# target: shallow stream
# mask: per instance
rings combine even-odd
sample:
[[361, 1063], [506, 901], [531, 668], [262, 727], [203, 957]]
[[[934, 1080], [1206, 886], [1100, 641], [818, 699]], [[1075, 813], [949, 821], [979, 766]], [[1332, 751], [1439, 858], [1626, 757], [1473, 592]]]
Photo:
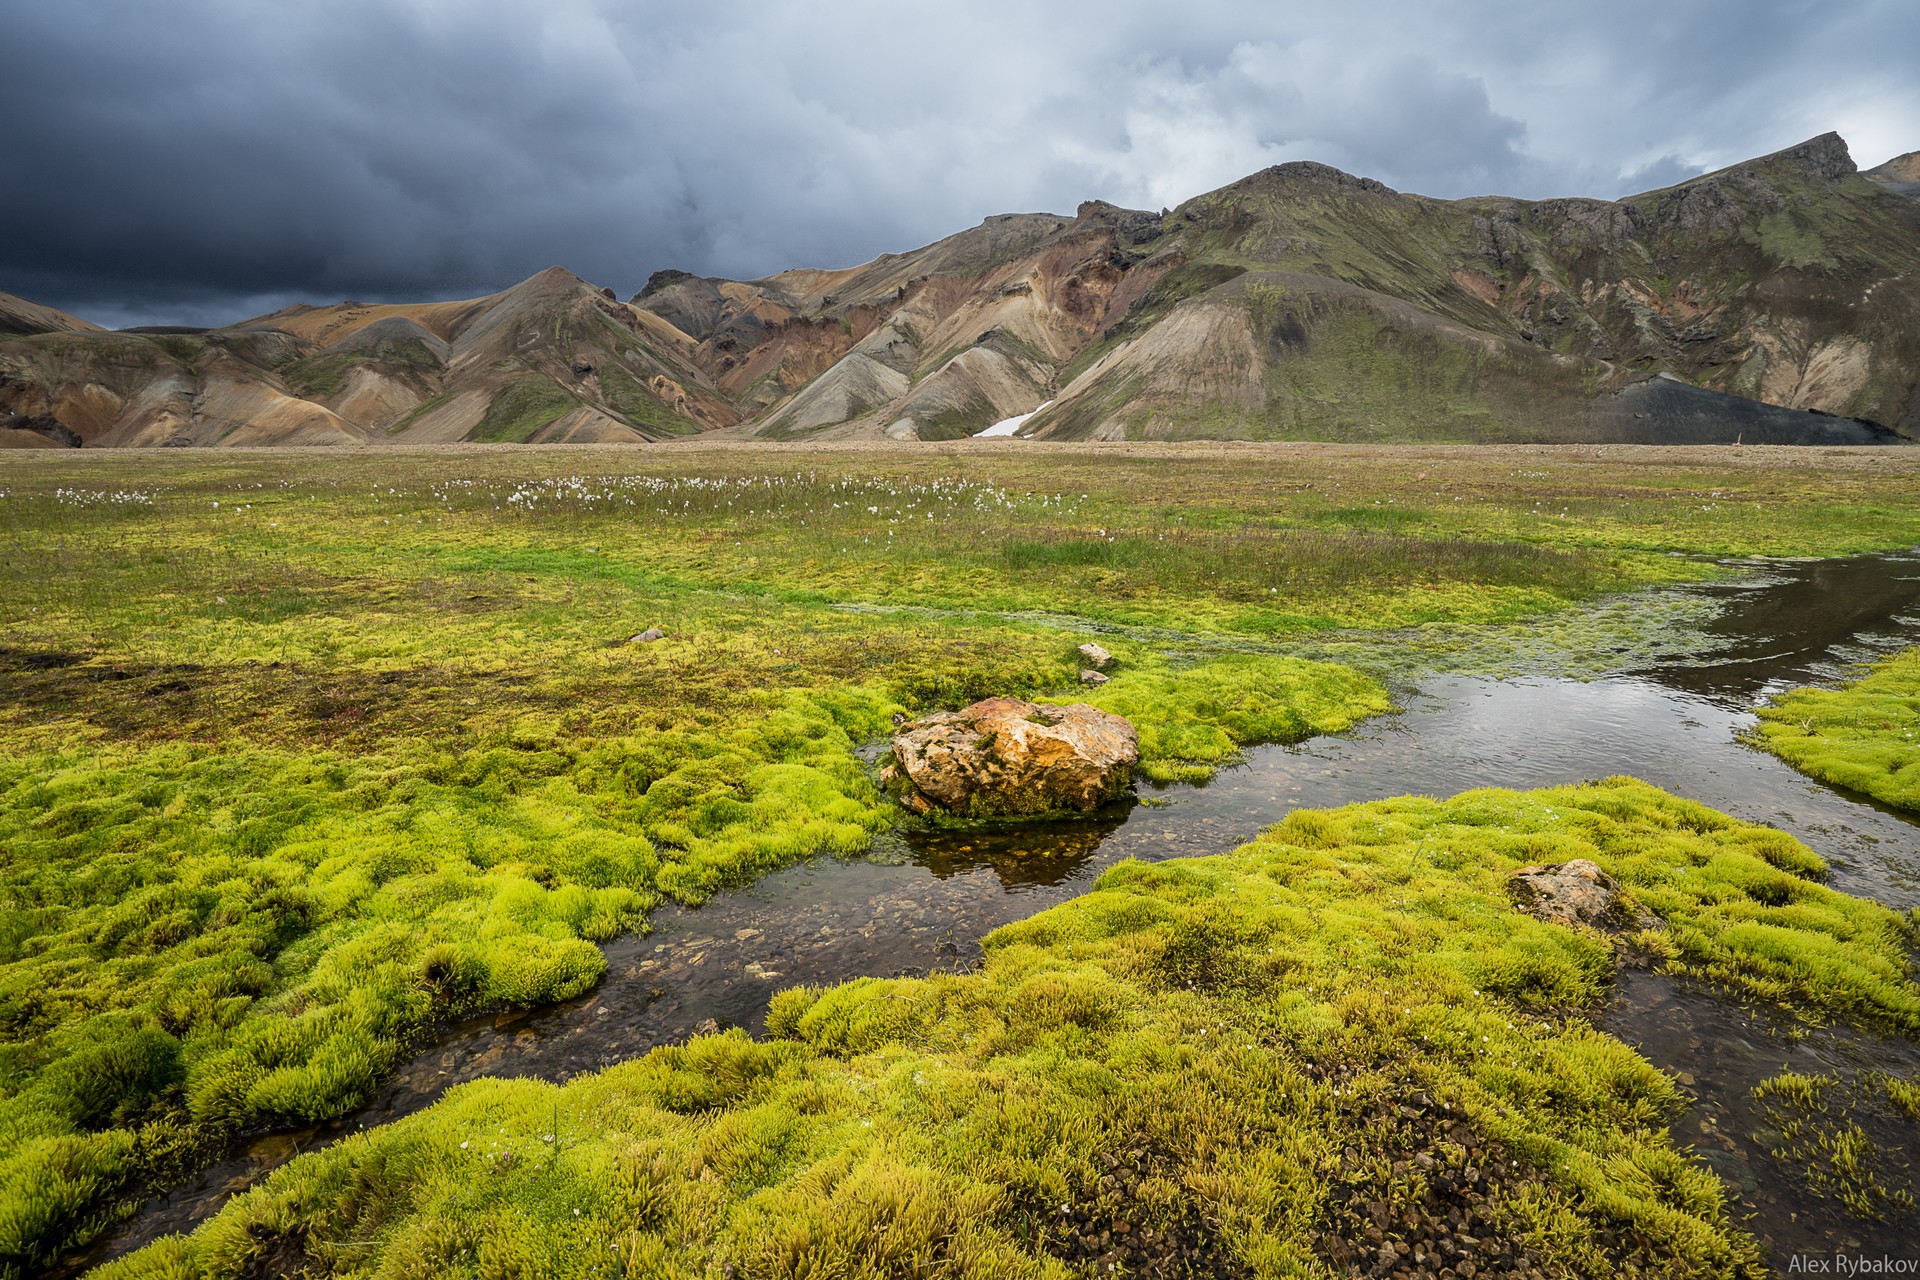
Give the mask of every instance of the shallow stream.
[[[1291, 747], [1260, 748], [1205, 787], [1167, 786], [1120, 818], [989, 835], [921, 834], [883, 841], [868, 858], [797, 865], [693, 909], [656, 912], [653, 932], [609, 944], [607, 977], [593, 993], [563, 1005], [452, 1024], [360, 1111], [324, 1128], [267, 1136], [144, 1208], [81, 1261], [90, 1265], [205, 1219], [229, 1196], [297, 1153], [420, 1109], [452, 1085], [486, 1075], [530, 1075], [560, 1082], [688, 1037], [706, 1020], [760, 1030], [774, 989], [971, 965], [986, 932], [1078, 894], [1114, 862], [1227, 852], [1297, 807], [1326, 807], [1415, 792], [1443, 796], [1482, 785], [1530, 789], [1626, 773], [1738, 817], [1786, 829], [1829, 859], [1834, 886], [1903, 908], [1920, 905], [1920, 824], [1815, 782], [1738, 741], [1756, 703], [1787, 685], [1834, 680], [1849, 664], [1920, 641], [1920, 555], [1767, 564], [1733, 582], [1683, 589], [1714, 606], [1692, 653], [1586, 680], [1440, 675], [1397, 693], [1404, 712]], [[1749, 1088], [1775, 1070], [1879, 1067], [1912, 1074], [1920, 1063], [1915, 1047], [1831, 1029], [1798, 1036], [1710, 995], [1652, 975], [1627, 973], [1601, 1024], [1688, 1084], [1699, 1099], [1674, 1130], [1720, 1172], [1784, 1274], [1794, 1253], [1914, 1256], [1920, 1218], [1866, 1224], [1807, 1194], [1750, 1136], [1762, 1125]]]

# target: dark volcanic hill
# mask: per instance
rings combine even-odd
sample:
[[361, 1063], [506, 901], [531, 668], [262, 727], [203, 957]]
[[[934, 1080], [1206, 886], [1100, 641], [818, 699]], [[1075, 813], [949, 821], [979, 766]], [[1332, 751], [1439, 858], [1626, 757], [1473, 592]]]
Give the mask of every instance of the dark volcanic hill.
[[1087, 203], [1073, 216], [1003, 215], [925, 248], [841, 270], [798, 270], [744, 283], [662, 271], [627, 305], [556, 269], [490, 299], [419, 306], [301, 307], [205, 334], [103, 334], [59, 313], [0, 297], [0, 410], [75, 433], [90, 444], [649, 439], [722, 427], [767, 440], [859, 436], [952, 439], [1035, 409], [1020, 434], [1063, 439], [1182, 438], [1477, 441], [1881, 443], [1920, 437], [1920, 162], [1910, 154], [1862, 175], [1835, 134], [1668, 188], [1619, 200], [1430, 200], [1309, 162], [1277, 166], [1158, 214]]

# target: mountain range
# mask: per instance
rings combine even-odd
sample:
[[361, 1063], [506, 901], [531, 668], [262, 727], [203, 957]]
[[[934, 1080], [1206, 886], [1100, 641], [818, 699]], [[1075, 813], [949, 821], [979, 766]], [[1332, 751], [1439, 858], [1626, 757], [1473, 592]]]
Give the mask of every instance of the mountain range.
[[1309, 162], [1281, 164], [1157, 214], [1089, 201], [1073, 215], [1004, 214], [924, 248], [840, 270], [798, 269], [747, 282], [660, 271], [628, 302], [556, 266], [495, 296], [457, 302], [297, 306], [222, 328], [107, 331], [53, 309], [0, 293], [0, 446], [105, 446], [654, 441], [711, 432], [768, 440], [835, 438], [954, 439], [1027, 414], [1017, 434], [1042, 439], [1301, 439], [1338, 441], [1892, 443], [1920, 440], [1920, 152], [1861, 173], [1838, 135], [1828, 134], [1768, 156], [1625, 200], [1429, 199]]

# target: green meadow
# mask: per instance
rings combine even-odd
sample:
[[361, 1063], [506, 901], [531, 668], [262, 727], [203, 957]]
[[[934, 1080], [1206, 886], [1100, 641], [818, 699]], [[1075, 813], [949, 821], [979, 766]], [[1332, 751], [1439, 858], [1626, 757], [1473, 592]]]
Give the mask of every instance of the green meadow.
[[[1392, 709], [1379, 675], [1422, 633], [1520, 627], [1641, 587], [1715, 577], [1720, 557], [1840, 554], [1920, 543], [1916, 465], [1882, 452], [1028, 447], [1000, 448], [730, 448], [14, 456], [0, 479], [0, 1272], [28, 1276], [249, 1133], [347, 1114], [446, 1017], [565, 1000], [599, 981], [604, 943], [670, 900], [691, 904], [799, 859], [853, 855], [902, 819], [861, 753], [904, 717], [997, 694], [1097, 702], [1139, 725], [1148, 779], [1200, 781], [1254, 743], [1296, 740]], [[1586, 789], [1297, 813], [1253, 846], [1194, 863], [1118, 867], [1084, 898], [993, 936], [980, 974], [781, 993], [766, 1038], [705, 1037], [564, 1087], [481, 1081], [415, 1118], [294, 1162], [188, 1239], [153, 1245], [101, 1274], [215, 1277], [291, 1268], [341, 1275], [1082, 1274], [1101, 1257], [1213, 1259], [1214, 1275], [1307, 1273], [1336, 1241], [1443, 1201], [1538, 1264], [1573, 1274], [1745, 1274], [1759, 1264], [1710, 1177], [1667, 1138], [1674, 1086], [1581, 1017], [1602, 998], [1619, 943], [1532, 921], [1504, 907], [1504, 873], [1525, 862], [1594, 856], [1667, 926], [1630, 944], [1645, 960], [1807, 1015], [1915, 1030], [1909, 920], [1823, 888], [1819, 859], [1795, 843], [1621, 779]], [[1096, 637], [1120, 659], [1113, 683], [1082, 695], [1074, 646]], [[1459, 1140], [1430, 1149], [1400, 1107], [1415, 1093]]]

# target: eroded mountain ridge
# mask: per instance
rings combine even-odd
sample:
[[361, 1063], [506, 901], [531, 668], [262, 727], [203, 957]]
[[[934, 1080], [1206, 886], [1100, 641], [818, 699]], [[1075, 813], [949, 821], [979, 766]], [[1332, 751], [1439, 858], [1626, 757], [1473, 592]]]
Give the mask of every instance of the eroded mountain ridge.
[[208, 332], [113, 332], [0, 294], [0, 416], [15, 444], [202, 445], [637, 441], [717, 431], [775, 440], [842, 437], [957, 438], [1027, 413], [1019, 434], [1052, 439], [1188, 438], [1380, 441], [1896, 443], [1920, 436], [1920, 152], [1860, 174], [1841, 138], [1831, 133], [1771, 155], [1626, 200], [1427, 199], [1308, 161], [1275, 166], [1156, 215], [1089, 201], [1073, 215], [1005, 214], [924, 248], [840, 270], [795, 270], [748, 282], [660, 271], [627, 303], [557, 267], [490, 298], [432, 304], [299, 306]]

